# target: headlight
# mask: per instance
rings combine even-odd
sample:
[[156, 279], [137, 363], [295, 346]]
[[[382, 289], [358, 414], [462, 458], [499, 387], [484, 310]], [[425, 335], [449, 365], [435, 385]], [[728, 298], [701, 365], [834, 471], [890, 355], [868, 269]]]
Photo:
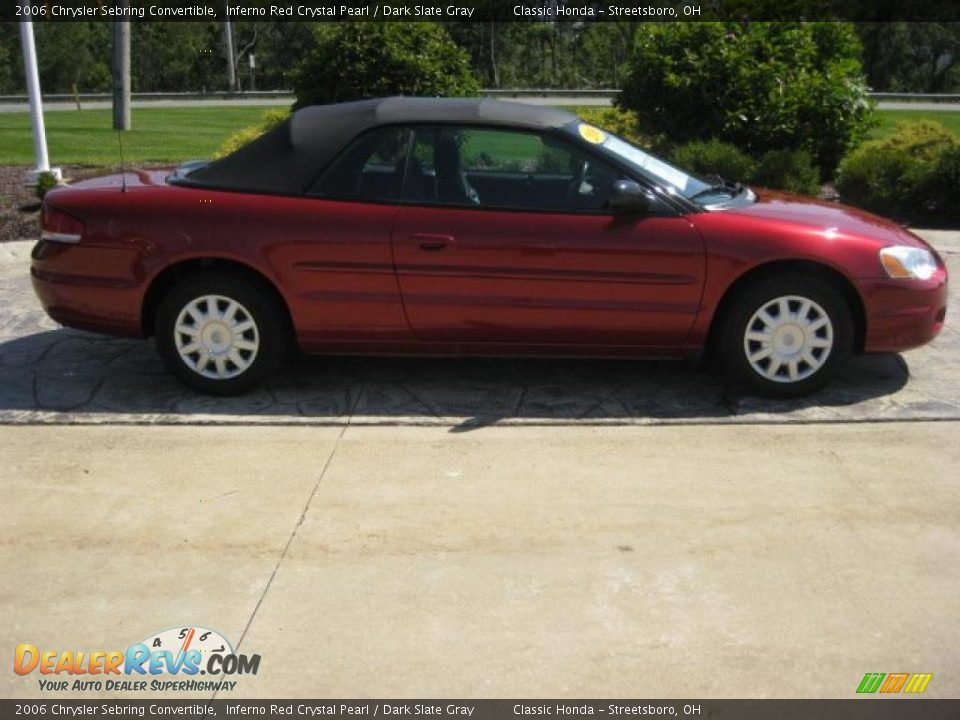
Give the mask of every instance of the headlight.
[[891, 278], [902, 279], [915, 279], [926, 280], [933, 276], [937, 268], [936, 260], [933, 254], [925, 249], [908, 246], [894, 246], [883, 248], [880, 252], [880, 260], [887, 273]]

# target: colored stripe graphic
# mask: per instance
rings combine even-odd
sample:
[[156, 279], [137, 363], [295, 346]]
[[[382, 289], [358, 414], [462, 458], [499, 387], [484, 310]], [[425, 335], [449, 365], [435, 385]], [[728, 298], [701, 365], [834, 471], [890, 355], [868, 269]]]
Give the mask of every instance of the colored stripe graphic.
[[885, 676], [885, 673], [866, 673], [863, 678], [856, 692], [859, 693], [875, 693], [879, 687]]
[[933, 673], [914, 673], [906, 685], [903, 692], [908, 693], [923, 693], [933, 676]]
[[879, 692], [886, 694], [907, 693], [918, 694], [923, 693], [933, 677], [933, 673], [909, 673], [901, 672], [888, 674], [882, 673], [866, 673], [860, 683], [856, 691], [857, 693], [866, 694]]
[[903, 672], [898, 673], [892, 673], [888, 675], [886, 680], [881, 687], [879, 691], [881, 693], [898, 693], [904, 685], [910, 674]]

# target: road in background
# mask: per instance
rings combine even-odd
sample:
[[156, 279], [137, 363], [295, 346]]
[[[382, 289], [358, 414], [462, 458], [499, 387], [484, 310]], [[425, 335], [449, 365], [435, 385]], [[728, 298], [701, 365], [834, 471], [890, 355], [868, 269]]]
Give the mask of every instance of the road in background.
[[[135, 93], [133, 97], [132, 108], [153, 107], [210, 107], [291, 105], [295, 100], [294, 94], [266, 93], [248, 96], [204, 98], [193, 96], [175, 97], [171, 94], [151, 99], [145, 99]], [[535, 105], [581, 107], [608, 107], [612, 105], [615, 92], [604, 91], [586, 94], [568, 93], [533, 94], [514, 93], [510, 91], [497, 91], [489, 95], [498, 99]], [[914, 101], [894, 100], [879, 100], [877, 108], [883, 110], [906, 110], [960, 112], [960, 101], [926, 101], [918, 99]], [[45, 100], [44, 111], [77, 111], [77, 103], [72, 99], [62, 96], [54, 101]], [[26, 101], [14, 101], [0, 97], [0, 112], [28, 112]], [[112, 105], [110, 99], [81, 99], [81, 108], [86, 109], [109, 109]]]
[[[260, 106], [266, 107], [292, 105], [295, 100], [294, 96], [277, 96], [279, 97], [262, 98], [258, 97], [245, 98], [183, 99], [134, 100], [130, 103], [132, 108], [180, 108], [231, 107]], [[44, 111], [60, 112], [65, 111], [77, 111], [77, 103], [70, 101], [45, 102]], [[95, 100], [81, 102], [81, 110], [111, 109], [112, 103], [108, 100]], [[0, 113], [7, 113], [28, 112], [28, 107], [21, 103], [0, 102]]]

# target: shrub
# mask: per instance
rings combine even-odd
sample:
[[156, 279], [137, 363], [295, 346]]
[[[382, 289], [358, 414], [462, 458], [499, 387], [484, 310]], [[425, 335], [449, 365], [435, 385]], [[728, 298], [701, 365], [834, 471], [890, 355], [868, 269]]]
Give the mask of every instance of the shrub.
[[54, 173], [47, 171], [39, 174], [36, 181], [35, 192], [38, 198], [42, 200], [47, 192], [55, 187], [60, 183], [57, 177]]
[[229, 136], [219, 148], [215, 154], [217, 158], [230, 154], [276, 126], [288, 116], [287, 111], [271, 110], [265, 113], [260, 123], [242, 128]]
[[768, 23], [647, 23], [639, 25], [619, 105], [635, 112], [646, 132], [662, 133], [677, 143], [715, 138], [735, 144], [753, 156], [784, 148], [808, 150], [824, 173], [830, 175], [845, 152], [862, 139], [870, 125], [871, 108], [861, 73], [859, 46], [853, 26], [848, 23]]
[[394, 95], [435, 96], [460, 96], [475, 95], [481, 90], [471, 68], [468, 54], [453, 42], [444, 28], [438, 24], [423, 22], [386, 23], [374, 22], [352, 22], [348, 23], [318, 23], [314, 31], [315, 43], [295, 73], [296, 107]]
[[911, 208], [918, 200], [919, 186], [924, 184], [924, 164], [904, 150], [879, 141], [865, 143], [844, 159], [838, 171], [836, 186], [842, 200], [872, 211], [899, 214]]
[[838, 171], [836, 187], [843, 200], [873, 211], [904, 216], [925, 216], [949, 211], [949, 196], [951, 189], [939, 188], [940, 179], [950, 179], [958, 145], [956, 138], [940, 124], [931, 122], [899, 123], [893, 135], [887, 138], [864, 143], [843, 159]]
[[943, 151], [927, 180], [926, 187], [926, 194], [929, 211], [945, 220], [960, 220], [960, 144], [956, 143]]
[[817, 195], [820, 191], [820, 173], [809, 153], [803, 150], [773, 150], [764, 154], [759, 160], [752, 181], [763, 187], [773, 188], [808, 195]]
[[728, 181], [749, 182], [753, 176], [755, 164], [753, 159], [733, 145], [714, 139], [706, 141], [694, 141], [681, 145], [674, 150], [671, 157], [674, 163], [703, 178], [713, 176]]
[[892, 147], [903, 149], [911, 155], [925, 162], [936, 162], [944, 151], [955, 146], [957, 142], [955, 135], [939, 122], [931, 121], [916, 121], [912, 122], [900, 122], [896, 124], [894, 132], [884, 141]]

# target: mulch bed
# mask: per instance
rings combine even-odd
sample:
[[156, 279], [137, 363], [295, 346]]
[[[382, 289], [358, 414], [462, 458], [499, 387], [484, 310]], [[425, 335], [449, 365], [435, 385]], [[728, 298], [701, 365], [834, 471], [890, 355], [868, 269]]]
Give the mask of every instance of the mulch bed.
[[[24, 186], [24, 175], [29, 168], [22, 166], [0, 166], [0, 242], [37, 238], [39, 234], [39, 201], [33, 187]], [[64, 178], [71, 180], [77, 180], [96, 175], [110, 173], [110, 169], [70, 166], [61, 167]]]
[[20, 207], [38, 203], [32, 188], [23, 186], [24, 167], [0, 167], [0, 242], [34, 237], [38, 235], [38, 211], [21, 211]]

